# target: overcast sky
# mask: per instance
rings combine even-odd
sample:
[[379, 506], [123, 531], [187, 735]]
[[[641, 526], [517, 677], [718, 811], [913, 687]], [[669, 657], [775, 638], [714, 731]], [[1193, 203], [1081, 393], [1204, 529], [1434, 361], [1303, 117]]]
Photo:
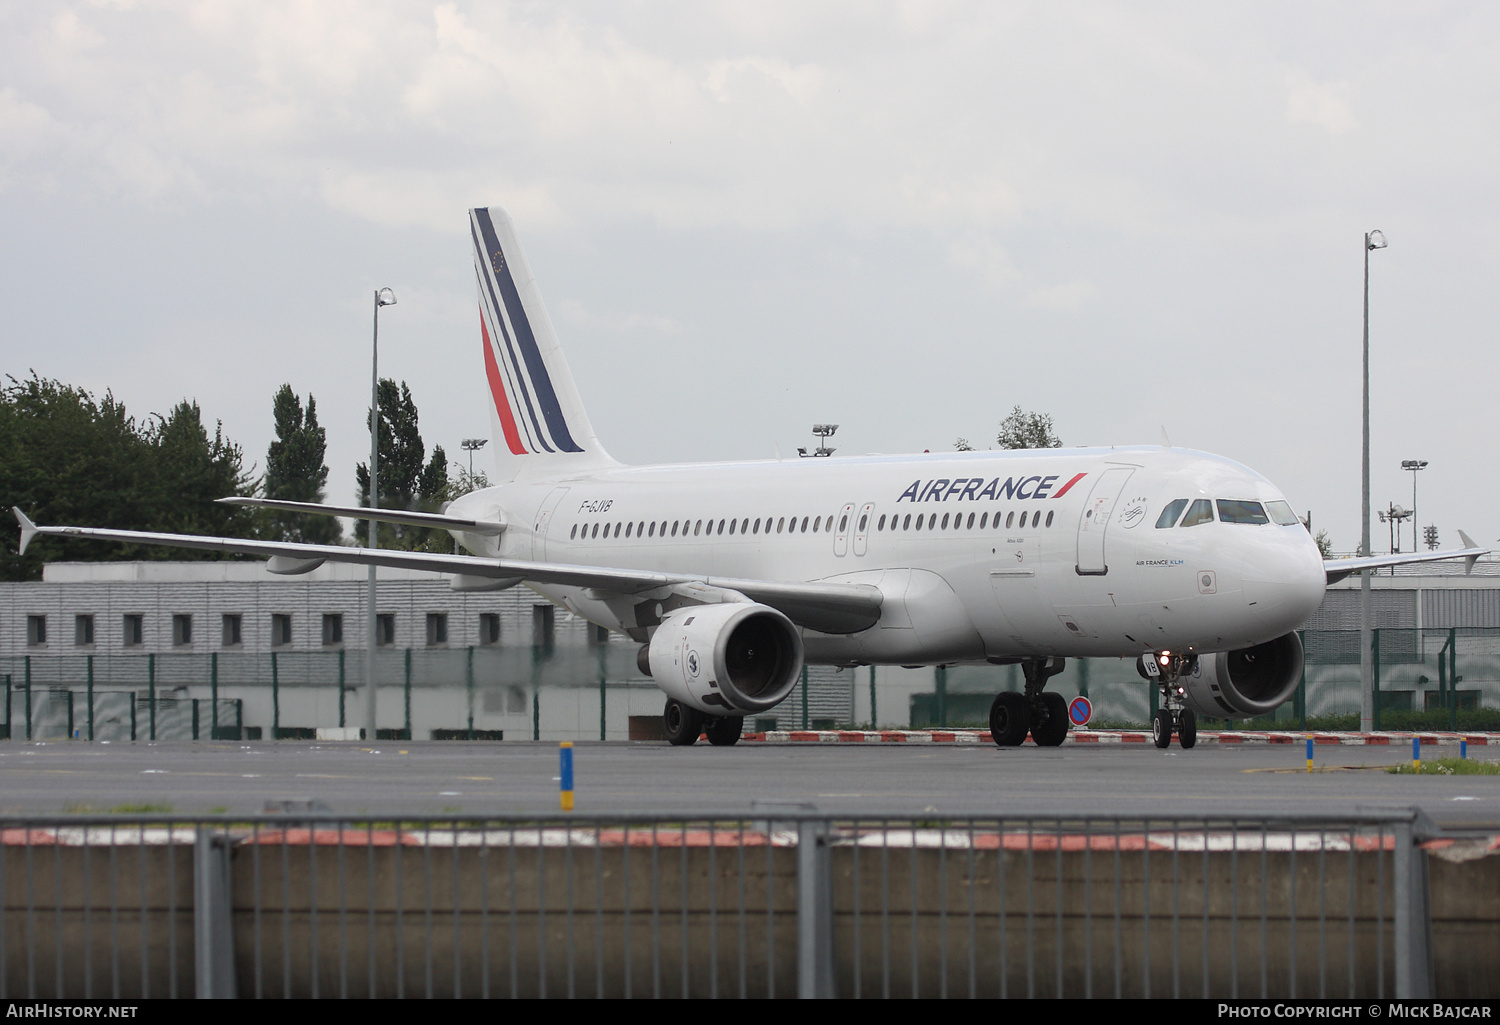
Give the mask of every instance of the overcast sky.
[[459, 439], [489, 431], [465, 209], [487, 204], [511, 209], [602, 443], [627, 463], [769, 457], [809, 443], [810, 423], [837, 422], [839, 454], [949, 449], [960, 435], [983, 448], [1014, 404], [1052, 414], [1066, 444], [1171, 443], [1221, 453], [1265, 473], [1345, 551], [1358, 544], [1362, 233], [1380, 227], [1391, 246], [1371, 256], [1374, 506], [1411, 501], [1405, 458], [1424, 458], [1419, 513], [1455, 545], [1459, 526], [1484, 543], [1500, 537], [1495, 488], [1495, 308], [1500, 299], [1500, 6], [1481, 4], [536, 3], [122, 2], [0, 2], [0, 370], [111, 390], [141, 417], [191, 396], [262, 466], [279, 385], [315, 395], [329, 436], [330, 501], [354, 500], [353, 464], [367, 452], [371, 290], [389, 285], [400, 302], [381, 317], [382, 373], [410, 382], [426, 439], [461, 457]]

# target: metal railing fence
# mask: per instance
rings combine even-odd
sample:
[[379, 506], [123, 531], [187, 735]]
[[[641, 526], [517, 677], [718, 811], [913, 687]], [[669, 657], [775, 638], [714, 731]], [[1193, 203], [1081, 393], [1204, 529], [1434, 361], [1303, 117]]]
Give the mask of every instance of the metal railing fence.
[[1423, 820], [1414, 812], [1357, 814], [1335, 818], [968, 818], [920, 821], [767, 809], [748, 819], [709, 814], [374, 820], [331, 816], [10, 816], [0, 819], [0, 998], [202, 996], [399, 998], [416, 996], [719, 997], [836, 996], [859, 997], [1385, 997], [1495, 995], [1497, 858], [1434, 862], [1431, 897]]

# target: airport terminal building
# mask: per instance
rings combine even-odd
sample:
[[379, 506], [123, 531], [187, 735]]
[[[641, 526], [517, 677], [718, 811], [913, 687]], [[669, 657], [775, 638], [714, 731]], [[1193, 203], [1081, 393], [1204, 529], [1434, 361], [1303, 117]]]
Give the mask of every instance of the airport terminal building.
[[[252, 561], [50, 563], [41, 582], [0, 584], [0, 675], [6, 678], [0, 716], [16, 736], [92, 736], [103, 739], [208, 737], [213, 729], [242, 736], [307, 735], [318, 728], [352, 727], [362, 723], [368, 571], [355, 565], [327, 564], [301, 576], [276, 576]], [[516, 739], [625, 739], [632, 716], [659, 716], [663, 698], [636, 666], [636, 643], [600, 630], [522, 586], [502, 591], [456, 592], [440, 574], [382, 568], [376, 593], [380, 727], [415, 738], [477, 736]], [[1374, 625], [1380, 633], [1382, 708], [1418, 710], [1435, 706], [1453, 676], [1459, 707], [1500, 704], [1500, 561], [1484, 560], [1467, 576], [1459, 564], [1432, 564], [1374, 577]], [[901, 728], [980, 721], [994, 691], [1019, 687], [1016, 667], [810, 669], [795, 692], [759, 725], [788, 727], [875, 724]], [[1303, 632], [1309, 663], [1308, 714], [1358, 707], [1358, 578], [1335, 584]], [[1089, 693], [1103, 719], [1144, 721], [1150, 696], [1127, 660], [1075, 660], [1053, 686], [1063, 693]]]

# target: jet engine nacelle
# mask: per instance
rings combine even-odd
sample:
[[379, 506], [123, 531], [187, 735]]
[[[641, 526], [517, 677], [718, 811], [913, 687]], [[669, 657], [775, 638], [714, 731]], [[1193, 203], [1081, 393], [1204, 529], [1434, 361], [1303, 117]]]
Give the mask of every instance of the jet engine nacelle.
[[1185, 704], [1200, 714], [1220, 718], [1251, 718], [1269, 714], [1292, 697], [1300, 681], [1304, 663], [1303, 646], [1297, 633], [1293, 632], [1249, 648], [1199, 655], [1194, 673], [1181, 675], [1176, 685]]
[[803, 645], [799, 632], [784, 614], [769, 606], [747, 603], [726, 603], [678, 608], [665, 617], [652, 636], [646, 653], [652, 679], [668, 696], [714, 716], [741, 716], [768, 710], [786, 698], [796, 684], [803, 665]]

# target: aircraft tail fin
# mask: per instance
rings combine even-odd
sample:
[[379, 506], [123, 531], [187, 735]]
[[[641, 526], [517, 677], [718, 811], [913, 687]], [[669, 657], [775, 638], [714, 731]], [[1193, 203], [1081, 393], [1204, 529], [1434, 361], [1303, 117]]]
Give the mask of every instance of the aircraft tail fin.
[[497, 482], [614, 465], [595, 435], [509, 214], [501, 207], [471, 209], [470, 215], [486, 376], [490, 394]]

